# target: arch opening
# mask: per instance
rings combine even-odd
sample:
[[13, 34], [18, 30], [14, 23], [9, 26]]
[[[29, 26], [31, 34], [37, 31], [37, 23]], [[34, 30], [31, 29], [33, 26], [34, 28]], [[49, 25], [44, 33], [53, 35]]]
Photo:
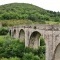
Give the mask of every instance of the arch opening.
[[16, 29], [14, 29], [13, 33], [13, 37], [16, 38]]
[[19, 36], [20, 42], [25, 42], [25, 33], [23, 29], [21, 29], [19, 33]]
[[37, 31], [35, 31], [31, 34], [29, 42], [29, 47], [32, 48], [37, 49], [37, 50], [39, 53], [40, 59], [43, 60], [44, 59], [45, 60], [46, 58], [46, 47], [45, 40], [41, 34]]
[[59, 43], [55, 50], [53, 58], [53, 60], [60, 60], [60, 45]]
[[10, 29], [9, 34], [11, 37], [11, 31]]
[[29, 42], [29, 47], [32, 48], [38, 48], [40, 45], [40, 38], [41, 34], [39, 32], [35, 31], [31, 34]]

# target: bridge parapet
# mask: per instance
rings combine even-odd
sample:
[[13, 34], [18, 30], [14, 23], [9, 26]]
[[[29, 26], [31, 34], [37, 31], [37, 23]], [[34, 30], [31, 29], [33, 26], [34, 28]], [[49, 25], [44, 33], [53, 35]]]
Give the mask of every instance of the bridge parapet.
[[60, 25], [50, 25], [44, 24], [41, 24], [37, 25], [24, 25], [14, 26], [10, 27], [11, 29], [14, 28], [28, 28], [37, 29], [44, 30], [48, 30], [53, 31], [51, 30], [55, 31], [59, 31], [60, 29]]

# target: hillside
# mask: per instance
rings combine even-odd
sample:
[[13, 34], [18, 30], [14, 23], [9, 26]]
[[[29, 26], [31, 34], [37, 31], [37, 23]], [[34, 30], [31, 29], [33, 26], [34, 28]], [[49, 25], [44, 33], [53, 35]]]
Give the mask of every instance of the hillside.
[[30, 4], [22, 3], [10, 3], [12, 4], [1, 5], [0, 8], [0, 20], [4, 20], [2, 21], [7, 20], [14, 20], [12, 19], [19, 20], [30, 20], [36, 22], [40, 22], [45, 23], [46, 21], [59, 22], [60, 22], [60, 12], [55, 12], [46, 10], [36, 6]]

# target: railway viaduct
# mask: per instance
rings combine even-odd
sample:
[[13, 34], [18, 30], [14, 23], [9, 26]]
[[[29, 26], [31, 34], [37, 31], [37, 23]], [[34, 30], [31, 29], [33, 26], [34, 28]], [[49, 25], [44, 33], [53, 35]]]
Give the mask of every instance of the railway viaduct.
[[44, 36], [43, 37], [45, 41], [46, 47], [46, 60], [60, 60], [60, 25], [47, 25], [41, 24], [39, 25], [32, 25], [34, 26], [30, 25], [23, 25], [10, 27], [9, 30], [11, 37], [18, 38], [19, 38], [21, 42], [25, 42], [25, 47], [27, 47], [38, 48], [40, 45], [40, 36]]

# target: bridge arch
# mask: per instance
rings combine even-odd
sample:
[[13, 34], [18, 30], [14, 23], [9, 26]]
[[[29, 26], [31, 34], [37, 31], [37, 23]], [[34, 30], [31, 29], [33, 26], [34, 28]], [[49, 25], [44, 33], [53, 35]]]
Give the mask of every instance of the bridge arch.
[[25, 32], [22, 28], [19, 32], [19, 36], [20, 42], [25, 42]]
[[56, 48], [54, 52], [53, 59], [51, 60], [60, 60], [60, 43], [59, 43]]
[[37, 31], [35, 31], [31, 33], [29, 41], [29, 47], [32, 48], [38, 48], [40, 45], [40, 38], [41, 34]]

